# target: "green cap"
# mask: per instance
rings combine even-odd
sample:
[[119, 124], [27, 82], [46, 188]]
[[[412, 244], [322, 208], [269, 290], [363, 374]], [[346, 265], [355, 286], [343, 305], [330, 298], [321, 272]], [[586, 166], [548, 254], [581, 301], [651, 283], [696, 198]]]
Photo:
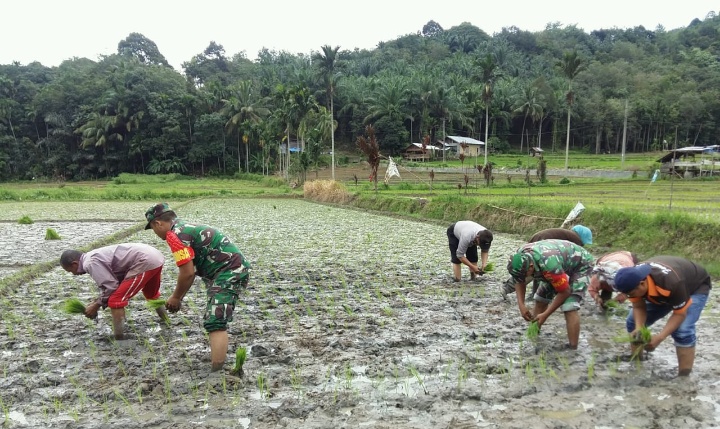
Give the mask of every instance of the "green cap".
[[518, 252], [511, 256], [509, 261], [507, 267], [509, 273], [516, 281], [520, 282], [524, 281], [524, 279], [532, 263], [532, 256], [526, 253], [522, 252]]
[[163, 214], [172, 210], [167, 203], [160, 203], [153, 206], [147, 210], [145, 214], [145, 218], [147, 219], [148, 223], [144, 229], [151, 229], [150, 223], [158, 217]]

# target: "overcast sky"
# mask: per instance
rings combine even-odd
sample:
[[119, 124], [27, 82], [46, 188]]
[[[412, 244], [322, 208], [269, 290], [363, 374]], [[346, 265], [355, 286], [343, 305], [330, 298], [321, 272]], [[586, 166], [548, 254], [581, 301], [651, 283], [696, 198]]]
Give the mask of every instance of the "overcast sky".
[[505, 27], [514, 26], [526, 31], [542, 31], [549, 22], [577, 26], [587, 32], [603, 28], [631, 28], [641, 25], [653, 31], [660, 24], [668, 30], [686, 26], [695, 18], [704, 19], [709, 12], [719, 12], [720, 4], [715, 0], [652, 1], [642, 0], [605, 0], [601, 1], [539, 0], [444, 0], [440, 1], [372, 0], [347, 1], [311, 0], [263, 1], [203, 0], [198, 2], [159, 0], [122, 0], [115, 2], [96, 0], [5, 0], [0, 10], [3, 16], [0, 26], [0, 64], [40, 62], [47, 66], [55, 66], [72, 57], [86, 57], [96, 61], [100, 55], [115, 54], [119, 42], [135, 31], [154, 42], [172, 66], [181, 71], [181, 64], [202, 52], [212, 40], [223, 46], [228, 57], [243, 51], [252, 60], [263, 47], [273, 50], [308, 54], [324, 45], [339, 46], [343, 49], [374, 49], [379, 42], [418, 32], [431, 19], [447, 29], [467, 21], [491, 35]]

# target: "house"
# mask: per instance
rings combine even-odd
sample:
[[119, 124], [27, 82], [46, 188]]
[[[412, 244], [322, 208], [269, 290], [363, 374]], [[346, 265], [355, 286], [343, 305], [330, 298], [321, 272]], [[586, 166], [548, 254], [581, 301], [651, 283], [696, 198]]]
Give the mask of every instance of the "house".
[[464, 153], [465, 157], [474, 157], [484, 155], [485, 143], [481, 141], [469, 137], [457, 136], [446, 136], [444, 141], [439, 142], [447, 149], [449, 153], [453, 153], [457, 157], [460, 153]]
[[[290, 142], [289, 149], [290, 153], [298, 153], [302, 151], [301, 146], [299, 141], [295, 139], [291, 139]], [[280, 144], [279, 151], [283, 155], [287, 154], [288, 147], [287, 143], [284, 139]]]
[[531, 147], [528, 154], [534, 157], [537, 155], [541, 158], [543, 157], [543, 152], [545, 151], [539, 147]]
[[441, 150], [439, 147], [432, 145], [426, 145], [424, 150], [421, 143], [412, 143], [403, 151], [402, 155], [404, 159], [412, 161], [428, 161], [435, 158], [437, 152]]
[[697, 176], [708, 176], [720, 174], [720, 145], [714, 145], [710, 146], [691, 146], [672, 150], [656, 161], [661, 164], [660, 172], [666, 174], [674, 173], [686, 178], [691, 178]]

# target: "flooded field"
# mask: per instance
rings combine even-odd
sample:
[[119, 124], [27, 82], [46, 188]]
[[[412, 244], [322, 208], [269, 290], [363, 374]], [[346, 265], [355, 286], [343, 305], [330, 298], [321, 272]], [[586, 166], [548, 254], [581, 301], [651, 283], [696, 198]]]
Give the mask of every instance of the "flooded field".
[[[500, 294], [507, 258], [521, 243], [517, 238], [497, 234], [489, 254], [497, 269], [477, 281], [451, 282], [445, 225], [387, 217], [295, 200], [259, 200], [195, 201], [177, 210], [187, 220], [212, 225], [229, 234], [253, 264], [250, 290], [241, 300], [230, 328], [230, 350], [225, 372], [209, 373], [209, 347], [201, 320], [205, 294], [201, 282], [196, 282], [169, 326], [159, 324], [139, 296], [130, 301], [127, 320], [131, 339], [113, 341], [109, 311], [102, 312], [97, 322], [63, 313], [58, 306], [70, 296], [91, 301], [98, 291], [89, 276], [73, 276], [57, 268], [0, 296], [0, 427], [15, 428], [373, 428], [720, 428], [718, 321], [718, 296], [713, 292], [699, 324], [698, 353], [693, 374], [685, 379], [674, 378], [677, 367], [672, 340], [667, 340], [642, 363], [628, 362], [627, 345], [615, 341], [625, 328], [623, 315], [603, 315], [590, 302], [583, 305], [580, 347], [575, 351], [567, 350], [564, 318], [553, 313], [536, 342], [525, 339], [527, 324], [520, 316], [513, 296], [504, 301]], [[17, 269], [34, 261], [54, 260], [63, 249], [89, 244], [101, 237], [141, 223], [147, 203], [25, 203], [21, 210], [3, 209], [4, 263]], [[174, 287], [176, 272], [166, 245], [150, 231], [140, 231], [123, 241], [153, 244], [168, 257], [163, 275], [163, 296], [168, 296]], [[249, 350], [243, 378], [230, 374], [238, 347]], [[56, 228], [63, 239], [51, 243], [36, 238], [48, 227]], [[44, 220], [30, 226], [11, 222], [24, 215]]]

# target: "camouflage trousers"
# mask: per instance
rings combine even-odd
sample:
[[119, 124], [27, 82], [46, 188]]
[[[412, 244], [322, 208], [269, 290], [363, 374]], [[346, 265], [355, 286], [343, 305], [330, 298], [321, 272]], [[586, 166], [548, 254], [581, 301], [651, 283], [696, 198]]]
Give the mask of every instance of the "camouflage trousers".
[[213, 281], [206, 283], [207, 299], [206, 308], [203, 325], [207, 332], [226, 330], [228, 322], [232, 322], [236, 302], [240, 294], [246, 290], [249, 280], [249, 268], [244, 266], [237, 269], [220, 273]]

